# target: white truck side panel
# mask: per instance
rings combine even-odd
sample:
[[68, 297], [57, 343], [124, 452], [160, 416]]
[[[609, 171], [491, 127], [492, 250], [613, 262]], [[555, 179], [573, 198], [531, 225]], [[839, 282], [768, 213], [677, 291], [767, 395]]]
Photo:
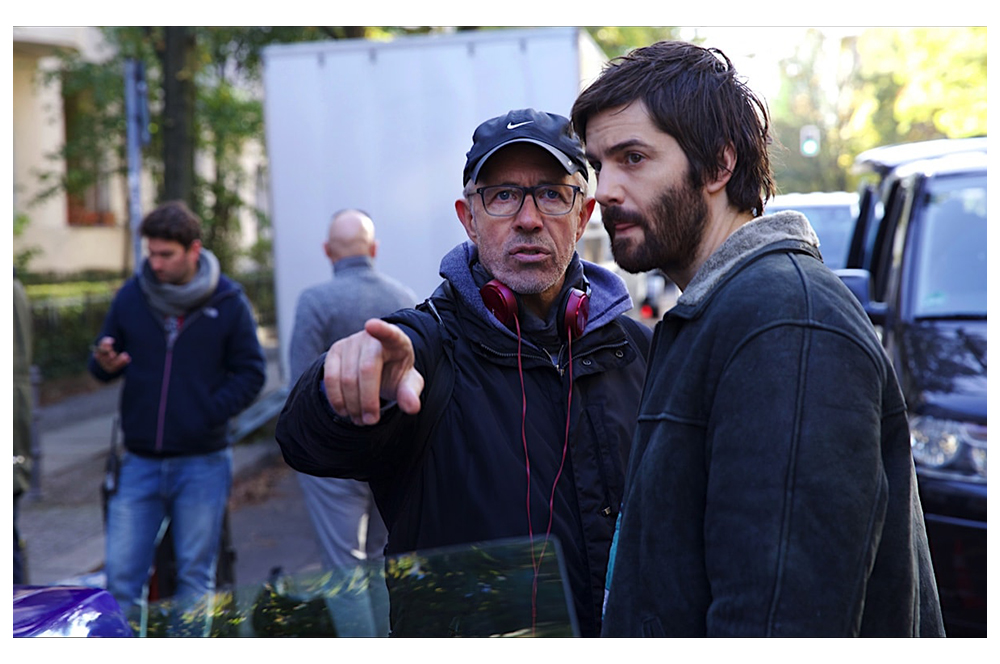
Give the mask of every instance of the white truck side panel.
[[[274, 46], [264, 50], [265, 117], [271, 191], [278, 329], [283, 375], [287, 376], [288, 347], [298, 296], [305, 288], [330, 278], [331, 268], [322, 248], [331, 214], [351, 206], [368, 211], [375, 223], [379, 245], [376, 267], [410, 286], [420, 299], [428, 297], [441, 280], [437, 271], [442, 255], [467, 238], [453, 207], [462, 190], [462, 172], [474, 129], [480, 122], [515, 108], [531, 107], [567, 115], [581, 87], [597, 74], [603, 61], [595, 44], [579, 28], [547, 28], [408, 37], [385, 43], [356, 40]], [[582, 72], [581, 59], [590, 70]]]

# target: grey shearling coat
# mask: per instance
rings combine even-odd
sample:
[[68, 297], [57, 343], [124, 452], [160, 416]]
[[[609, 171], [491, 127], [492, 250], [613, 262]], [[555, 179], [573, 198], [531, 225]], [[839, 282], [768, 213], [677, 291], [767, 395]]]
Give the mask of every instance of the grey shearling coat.
[[620, 526], [616, 536], [603, 627], [604, 636], [943, 636], [943, 626], [911, 455], [905, 405], [893, 368], [863, 310], [839, 279], [822, 264], [815, 235], [802, 214], [786, 212], [755, 219], [737, 231], [712, 255], [655, 331], [628, 473]]

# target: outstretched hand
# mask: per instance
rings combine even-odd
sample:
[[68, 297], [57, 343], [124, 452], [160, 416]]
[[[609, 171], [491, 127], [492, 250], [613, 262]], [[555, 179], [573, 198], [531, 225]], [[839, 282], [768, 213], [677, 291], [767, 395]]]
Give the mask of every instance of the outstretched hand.
[[395, 400], [402, 411], [409, 414], [417, 414], [421, 406], [419, 397], [424, 385], [424, 379], [414, 367], [414, 351], [409, 337], [398, 327], [378, 319], [371, 319], [366, 322], [364, 330], [334, 343], [327, 353], [324, 368], [324, 383], [328, 401], [338, 415], [348, 417], [357, 425], [373, 425], [380, 419], [380, 399]]

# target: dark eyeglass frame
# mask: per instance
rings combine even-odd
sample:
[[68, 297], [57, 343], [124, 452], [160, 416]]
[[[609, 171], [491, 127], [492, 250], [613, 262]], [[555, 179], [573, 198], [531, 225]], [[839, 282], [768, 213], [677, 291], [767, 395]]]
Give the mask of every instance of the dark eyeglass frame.
[[[473, 191], [480, 195], [484, 210], [489, 216], [498, 217], [508, 217], [515, 216], [520, 212], [529, 193], [540, 213], [555, 216], [567, 214], [573, 210], [577, 196], [583, 192], [581, 186], [563, 183], [555, 184], [541, 184], [530, 187], [515, 185], [492, 185], [478, 188]], [[522, 194], [518, 208], [512, 212], [501, 214], [490, 212], [487, 205], [484, 192], [491, 189], [501, 189], [520, 190]], [[536, 196], [536, 191], [540, 189], [550, 189], [556, 187], [568, 187], [574, 192], [568, 207], [564, 212], [544, 212], [541, 207]]]

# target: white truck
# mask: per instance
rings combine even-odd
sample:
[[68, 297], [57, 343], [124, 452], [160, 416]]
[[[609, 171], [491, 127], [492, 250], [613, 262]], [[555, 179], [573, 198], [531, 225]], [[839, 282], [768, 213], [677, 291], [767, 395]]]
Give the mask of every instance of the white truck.
[[288, 347], [297, 299], [302, 289], [330, 278], [331, 268], [321, 249], [329, 219], [339, 209], [350, 207], [366, 210], [375, 222], [379, 245], [376, 267], [410, 286], [420, 298], [428, 297], [441, 280], [438, 271], [441, 256], [467, 237], [455, 215], [454, 202], [462, 190], [462, 171], [475, 127], [484, 120], [524, 106], [568, 115], [578, 92], [598, 75], [607, 58], [581, 27], [481, 31], [398, 38], [390, 42], [351, 40], [271, 46], [264, 50], [264, 109], [271, 195], [277, 315], [282, 375], [288, 377]]

